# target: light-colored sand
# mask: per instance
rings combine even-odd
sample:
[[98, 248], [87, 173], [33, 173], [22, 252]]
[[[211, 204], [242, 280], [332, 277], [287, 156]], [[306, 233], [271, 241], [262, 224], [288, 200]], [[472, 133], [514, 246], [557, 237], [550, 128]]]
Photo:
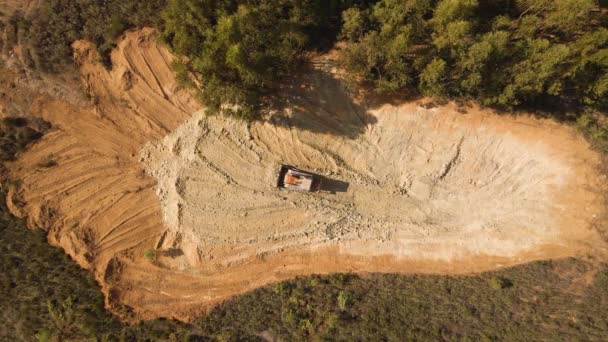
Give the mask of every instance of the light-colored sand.
[[[346, 271], [454, 273], [476, 272], [538, 259], [579, 255], [604, 246], [592, 227], [593, 219], [603, 211], [601, 196], [606, 179], [595, 170], [600, 158], [572, 128], [527, 116], [507, 117], [470, 107], [464, 115], [453, 104], [426, 110], [417, 103], [372, 105], [363, 100], [353, 101], [331, 74], [313, 69], [285, 90], [286, 108], [269, 114], [268, 121], [250, 124], [217, 117], [204, 118], [192, 95], [178, 88], [169, 67], [173, 58], [165, 48], [157, 46], [151, 29], [129, 33], [114, 53], [111, 73], [96, 63], [94, 52], [82, 42], [75, 45], [84, 83], [92, 103], [90, 108], [80, 108], [46, 94], [37, 99], [32, 112], [54, 123], [54, 129], [10, 167], [12, 176], [24, 179], [19, 192], [9, 194], [8, 201], [14, 213], [28, 217], [29, 226], [49, 229], [49, 241], [63, 248], [83, 266], [93, 270], [112, 308], [122, 304], [132, 307], [139, 318], [164, 316], [190, 320], [222, 300], [266, 284], [304, 274]], [[335, 180], [328, 187], [338, 191], [340, 181], [350, 183], [346, 192], [310, 194], [275, 190], [275, 173], [280, 162], [296, 165]], [[158, 261], [152, 264], [142, 256], [145, 249], [158, 247]], [[59, 164], [48, 169], [35, 166], [51, 158]]]
[[[290, 106], [306, 110], [279, 112], [268, 122], [250, 124], [197, 114], [161, 142], [147, 145], [141, 154], [148, 173], [156, 178], [165, 221], [171, 233], [160, 248], [175, 248], [175, 237], [197, 246], [196, 253], [207, 263], [233, 264], [254, 256], [310, 246], [337, 246], [342, 253], [363, 256], [388, 254], [401, 257], [449, 261], [468, 255], [513, 257], [546, 244], [560, 244], [564, 221], [564, 215], [576, 215], [576, 226], [585, 227], [593, 215], [594, 196], [585, 189], [587, 180], [577, 176], [586, 167], [572, 162], [579, 151], [560, 156], [551, 143], [567, 144], [577, 139], [565, 128], [549, 131], [550, 124], [528, 118], [517, 120], [485, 114], [474, 108], [462, 115], [450, 105], [428, 110], [414, 104], [386, 105], [370, 110], [362, 119], [362, 107], [351, 102], [337, 82], [326, 82], [323, 72], [311, 71], [302, 85], [309, 89]], [[349, 184], [346, 192], [311, 194], [274, 189], [279, 163], [294, 165]], [[558, 200], [566, 191], [583, 200], [573, 206]], [[355, 126], [357, 135], [345, 135], [331, 127], [344, 127]], [[298, 122], [304, 122], [309, 129], [300, 129]]]

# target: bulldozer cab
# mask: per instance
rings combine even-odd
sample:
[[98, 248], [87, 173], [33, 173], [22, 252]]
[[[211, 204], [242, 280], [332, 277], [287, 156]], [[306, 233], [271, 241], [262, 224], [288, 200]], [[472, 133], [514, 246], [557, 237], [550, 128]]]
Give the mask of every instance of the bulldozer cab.
[[292, 190], [305, 191], [311, 192], [319, 190], [321, 183], [321, 176], [313, 173], [301, 170], [292, 166], [282, 164], [278, 173], [277, 188], [284, 188]]

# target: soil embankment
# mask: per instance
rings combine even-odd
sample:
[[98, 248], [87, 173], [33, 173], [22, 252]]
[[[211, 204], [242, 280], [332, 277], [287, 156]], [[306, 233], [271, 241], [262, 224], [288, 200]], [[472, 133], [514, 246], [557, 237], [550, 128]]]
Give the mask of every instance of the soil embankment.
[[[18, 195], [23, 205], [12, 204], [12, 211], [28, 217], [29, 225], [49, 230], [49, 241], [64, 248], [78, 263], [94, 271], [111, 305], [123, 304], [132, 307], [141, 318], [162, 316], [190, 320], [219, 301], [266, 284], [303, 274], [347, 271], [457, 273], [481, 271], [538, 259], [578, 255], [603, 246], [591, 226], [602, 210], [600, 196], [605, 179], [596, 170], [600, 158], [573, 129], [550, 121], [524, 116], [500, 116], [471, 107], [463, 114], [453, 104], [426, 110], [415, 103], [375, 105], [353, 100], [331, 74], [315, 69], [285, 90], [288, 107], [269, 114], [267, 121], [248, 124], [219, 117], [205, 117], [191, 94], [178, 88], [169, 66], [173, 57], [155, 42], [153, 30], [129, 32], [112, 55], [113, 69], [106, 72], [87, 43], [75, 43], [76, 57], [93, 109], [79, 109], [59, 100], [42, 100], [35, 111], [56, 127], [10, 168], [23, 181]], [[280, 191], [274, 188], [276, 167], [282, 162], [318, 172], [328, 179], [324, 192], [313, 194]], [[154, 264], [142, 257], [147, 248], [157, 248], [158, 259]], [[46, 169], [37, 166], [51, 158], [57, 165]]]

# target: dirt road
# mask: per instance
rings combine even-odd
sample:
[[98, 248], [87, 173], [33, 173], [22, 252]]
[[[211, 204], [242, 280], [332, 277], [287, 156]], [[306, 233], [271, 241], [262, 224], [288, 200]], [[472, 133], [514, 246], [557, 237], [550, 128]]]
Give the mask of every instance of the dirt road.
[[[35, 112], [54, 123], [55, 129], [11, 167], [13, 176], [24, 179], [20, 192], [8, 197], [13, 211], [28, 217], [29, 225], [49, 229], [49, 241], [62, 247], [83, 266], [92, 269], [103, 288], [109, 306], [128, 305], [141, 319], [162, 316], [190, 320], [220, 301], [262, 285], [304, 274], [346, 271], [454, 273], [476, 272], [533, 260], [583, 254], [605, 247], [591, 226], [602, 210], [600, 196], [607, 179], [596, 170], [600, 158], [573, 129], [553, 122], [525, 116], [501, 116], [471, 106], [465, 113], [453, 104], [427, 109], [416, 103], [371, 104], [362, 97], [356, 102], [331, 73], [312, 69], [283, 91], [287, 105], [268, 114], [266, 121], [249, 124], [219, 117], [205, 117], [191, 94], [178, 88], [169, 67], [173, 57], [155, 42], [153, 30], [130, 32], [112, 55], [114, 66], [110, 73], [97, 64], [93, 51], [85, 43], [76, 43], [77, 56], [92, 108], [79, 108], [54, 99], [42, 98]], [[291, 164], [320, 173], [330, 180], [323, 193], [313, 194], [282, 191], [274, 188], [278, 163]], [[142, 256], [147, 248], [158, 248], [158, 260], [153, 264]], [[59, 165], [46, 169], [35, 166], [52, 157]]]

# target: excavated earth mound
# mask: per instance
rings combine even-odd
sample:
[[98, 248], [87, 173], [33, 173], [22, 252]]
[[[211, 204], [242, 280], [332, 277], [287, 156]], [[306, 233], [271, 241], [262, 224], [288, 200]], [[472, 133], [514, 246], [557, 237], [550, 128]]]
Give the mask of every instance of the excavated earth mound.
[[[10, 168], [14, 177], [23, 179], [20, 189], [9, 194], [8, 203], [14, 213], [28, 217], [29, 226], [49, 229], [49, 241], [63, 248], [83, 266], [93, 270], [105, 293], [108, 305], [124, 315], [124, 305], [132, 308], [138, 318], [167, 317], [190, 320], [224, 299], [266, 284], [305, 274], [339, 272], [392, 272], [465, 273], [482, 271], [544, 258], [555, 258], [589, 253], [605, 246], [591, 227], [602, 211], [605, 177], [598, 173], [599, 157], [573, 129], [554, 122], [523, 115], [513, 117], [496, 114], [473, 107], [462, 109], [453, 104], [426, 109], [418, 103], [369, 104], [370, 97], [350, 95], [332, 73], [313, 67], [283, 90], [285, 106], [269, 112], [263, 121], [251, 123], [204, 115], [191, 94], [177, 86], [169, 66], [173, 58], [166, 49], [157, 45], [153, 30], [129, 32], [112, 55], [114, 66], [110, 72], [98, 64], [94, 51], [84, 42], [75, 43], [76, 56], [92, 105], [83, 109], [53, 99], [42, 99], [34, 112], [53, 123], [55, 128]], [[279, 163], [289, 164], [321, 174], [324, 178], [321, 192], [305, 193], [275, 189]], [[151, 262], [142, 256], [149, 247], [157, 249], [157, 259]], [[52, 158], [58, 165], [46, 169], [36, 166]]]

